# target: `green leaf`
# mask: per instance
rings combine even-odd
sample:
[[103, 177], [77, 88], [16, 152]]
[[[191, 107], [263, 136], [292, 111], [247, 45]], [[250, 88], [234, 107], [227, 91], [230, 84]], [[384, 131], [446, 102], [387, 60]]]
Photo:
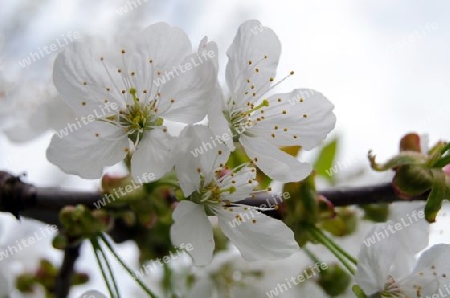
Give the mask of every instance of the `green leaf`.
[[436, 162], [433, 166], [434, 167], [442, 168], [443, 167], [450, 163], [450, 155], [445, 155], [447, 156], [444, 156]]
[[431, 223], [435, 222], [437, 214], [440, 210], [442, 205], [443, 200], [447, 197], [447, 187], [445, 181], [445, 175], [443, 171], [433, 171], [433, 175], [435, 179], [435, 181], [433, 185], [426, 204], [425, 209], [425, 217], [427, 221]]
[[369, 150], [368, 158], [371, 166], [374, 171], [386, 171], [398, 167], [408, 165], [423, 165], [427, 162], [427, 158], [423, 155], [419, 153], [411, 151], [405, 151], [390, 159], [385, 163], [376, 163], [376, 156]]
[[330, 171], [335, 161], [337, 151], [338, 139], [337, 137], [323, 147], [320, 152], [314, 164], [314, 169], [317, 176], [320, 176], [326, 179], [331, 183], [334, 183], [335, 179], [334, 174], [335, 173]]
[[450, 142], [446, 144], [441, 150], [441, 155], [444, 155], [449, 149], [450, 151]]

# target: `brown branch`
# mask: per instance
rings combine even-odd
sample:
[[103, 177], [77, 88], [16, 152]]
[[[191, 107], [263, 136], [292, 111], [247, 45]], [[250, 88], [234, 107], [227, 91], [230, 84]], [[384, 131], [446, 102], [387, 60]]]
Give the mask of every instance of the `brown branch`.
[[[19, 177], [14, 176], [6, 172], [0, 171], [0, 212], [10, 212], [18, 218], [20, 215], [39, 220], [51, 224], [58, 224], [58, 213], [64, 206], [83, 204], [93, 209], [96, 207], [93, 204], [104, 198], [100, 192], [85, 192], [68, 190], [64, 190], [57, 188], [39, 188], [27, 183], [22, 182]], [[319, 194], [325, 197], [335, 206], [360, 205], [383, 203], [389, 203], [397, 201], [403, 201], [395, 192], [390, 183], [377, 184], [379, 185], [350, 188], [344, 188], [319, 191]], [[263, 204], [272, 206], [279, 203], [279, 199], [270, 194], [261, 194], [253, 199], [245, 199], [241, 202], [248, 205], [259, 206]], [[427, 195], [425, 194], [410, 200], [426, 200]]]

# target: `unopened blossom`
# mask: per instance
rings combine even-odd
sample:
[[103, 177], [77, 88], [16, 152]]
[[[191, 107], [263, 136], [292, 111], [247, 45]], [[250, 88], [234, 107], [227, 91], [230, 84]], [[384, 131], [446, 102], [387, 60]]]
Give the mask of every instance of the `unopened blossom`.
[[128, 154], [132, 155], [131, 162], [131, 172], [134, 177], [141, 177], [146, 173], [152, 173], [156, 180], [173, 168], [173, 139], [167, 132], [164, 120], [186, 123], [194, 123], [200, 121], [206, 116], [208, 99], [216, 78], [216, 69], [205, 53], [215, 44], [208, 43], [202, 48], [200, 53], [192, 53], [192, 46], [186, 34], [179, 28], [170, 26], [164, 23], [157, 23], [121, 43], [111, 45], [101, 44], [95, 40], [71, 43], [56, 59], [54, 67], [54, 83], [64, 102], [72, 108], [80, 120], [87, 119], [89, 123], [80, 127], [66, 136], [54, 136], [47, 152], [48, 159], [67, 173], [79, 175], [84, 178], [99, 178], [104, 168], [122, 161]]
[[233, 42], [227, 52], [229, 60], [226, 69], [226, 80], [229, 91], [226, 96], [218, 95], [209, 112], [209, 125], [218, 136], [228, 135], [227, 144], [233, 149], [233, 141], [241, 144], [252, 161], [266, 174], [272, 178], [284, 182], [290, 182], [302, 180], [309, 175], [312, 169], [311, 165], [300, 162], [295, 158], [280, 150], [280, 146], [300, 146], [307, 150], [312, 149], [320, 143], [335, 126], [335, 116], [332, 112], [334, 108], [333, 104], [319, 92], [309, 89], [296, 89], [288, 93], [278, 93], [268, 96], [269, 91], [295, 72], [292, 72], [276, 83], [275, 76], [281, 51], [281, 45], [277, 35], [269, 28], [263, 27], [259, 21], [252, 20], [246, 22], [241, 25]]
[[[213, 229], [207, 215], [217, 216], [219, 226], [224, 233], [239, 250], [245, 260], [250, 261], [264, 259], [273, 260], [287, 257], [299, 249], [293, 233], [282, 221], [274, 219], [261, 213], [258, 208], [249, 206], [238, 202], [252, 195], [257, 184], [256, 179], [256, 169], [245, 164], [233, 170], [224, 169], [221, 160], [226, 159], [229, 153], [226, 149], [226, 145], [222, 143], [217, 146], [212, 154], [202, 154], [199, 159], [187, 153], [177, 161], [176, 168], [182, 186], [186, 200], [180, 201], [173, 214], [174, 223], [171, 229], [171, 237], [174, 245], [179, 246], [184, 243], [191, 243], [194, 249], [189, 252], [197, 265], [205, 265], [211, 263], [214, 248]], [[213, 134], [208, 128], [199, 126], [186, 127], [182, 135], [198, 136], [194, 138], [185, 138], [197, 144], [197, 139], [202, 135], [204, 143], [210, 141]], [[187, 179], [181, 174], [186, 167], [196, 169], [198, 178]], [[186, 162], [189, 166], [182, 165]]]
[[[399, 238], [393, 235], [371, 245], [363, 244], [358, 259], [358, 267], [355, 276], [355, 280], [368, 297], [434, 297], [435, 294], [450, 293], [449, 282], [450, 284], [450, 245], [444, 244], [437, 244], [426, 250], [419, 258], [414, 267], [409, 266], [412, 262], [401, 256], [404, 252], [399, 244]], [[373, 229], [372, 233], [383, 233], [385, 229], [385, 225], [379, 225]], [[422, 241], [419, 234], [415, 241]], [[413, 260], [414, 260], [414, 255], [406, 255]]]

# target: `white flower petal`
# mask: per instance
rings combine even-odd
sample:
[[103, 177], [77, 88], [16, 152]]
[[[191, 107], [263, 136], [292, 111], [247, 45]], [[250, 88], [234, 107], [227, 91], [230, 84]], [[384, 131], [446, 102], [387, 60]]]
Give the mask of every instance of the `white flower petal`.
[[192, 52], [192, 45], [186, 33], [180, 27], [173, 27], [164, 22], [160, 22], [151, 25], [144, 29], [139, 38], [139, 40], [136, 46], [136, 51], [147, 56], [147, 64], [151, 60], [154, 68], [158, 71], [169, 70], [174, 66], [178, 66], [185, 57]]
[[204, 210], [204, 206], [193, 203], [189, 201], [181, 201], [175, 209], [173, 215], [174, 223], [171, 228], [171, 235], [172, 243], [176, 246], [186, 245], [191, 244], [193, 249], [187, 252], [191, 255], [196, 265], [206, 265], [212, 262], [213, 252], [215, 244], [214, 242], [212, 226]]
[[264, 116], [264, 120], [260, 121], [248, 130], [249, 133], [266, 139], [276, 146], [288, 146], [299, 145], [308, 151], [318, 145], [332, 131], [335, 126], [336, 118], [333, 112], [334, 106], [329, 100], [320, 93], [311, 89], [297, 89], [289, 93], [276, 94], [268, 98], [270, 106], [257, 112], [254, 118]]
[[404, 293], [410, 294], [412, 298], [417, 293], [420, 286], [421, 297], [430, 297], [434, 294], [443, 293], [448, 293], [450, 285], [450, 265], [449, 261], [450, 257], [450, 245], [446, 244], [437, 244], [425, 251], [420, 257], [415, 268], [411, 274], [399, 281], [399, 285]]
[[4, 131], [7, 137], [13, 142], [26, 142], [37, 137], [48, 130], [52, 129], [60, 132], [60, 129], [64, 129], [71, 123], [76, 122], [75, 117], [70, 108], [63, 102], [59, 96], [50, 98], [39, 105], [27, 116], [21, 119], [15, 119], [19, 121]]
[[[193, 191], [198, 190], [200, 182], [200, 174], [205, 177], [205, 181], [209, 182], [212, 178], [215, 169], [221, 164], [225, 164], [228, 159], [230, 152], [226, 145], [216, 140], [212, 132], [208, 127], [202, 125], [186, 126], [178, 138], [176, 147], [178, 151], [176, 165], [175, 167], [180, 184], [185, 196], [189, 196]], [[200, 173], [198, 171], [200, 168]]]
[[212, 62], [216, 70], [217, 73], [219, 68], [218, 53], [218, 47], [216, 43], [217, 42], [211, 42], [207, 40], [209, 39], [205, 36], [201, 41], [199, 45], [198, 52], [197, 50], [198, 55], [202, 55], [204, 56], [208, 55], [208, 59]]
[[127, 71], [127, 79], [131, 81], [141, 102], [147, 102], [159, 96], [161, 85], [159, 78], [162, 78], [174, 68], [179, 66], [181, 62], [187, 55], [191, 53], [191, 44], [187, 36], [182, 29], [176, 27], [172, 27], [165, 23], [157, 23], [145, 28], [138, 37], [138, 41], [134, 48], [134, 52], [127, 49], [127, 53], [122, 60], [122, 68]]
[[231, 131], [229, 122], [226, 119], [223, 112], [226, 109], [222, 90], [219, 84], [216, 84], [216, 88], [213, 93], [211, 102], [209, 106], [208, 115], [208, 125], [215, 135], [220, 137], [225, 143], [232, 152], [235, 148], [233, 140], [233, 135]]
[[312, 166], [307, 163], [301, 163], [295, 158], [280, 150], [265, 139], [257, 138], [253, 138], [245, 135], [241, 135], [240, 140], [247, 154], [264, 173], [270, 177], [281, 182], [296, 182], [304, 179], [312, 172]]
[[184, 71], [178, 70], [178, 74], [173, 70], [164, 74], [160, 79], [164, 79], [164, 83], [161, 84], [161, 100], [159, 108], [161, 117], [172, 121], [176, 121], [190, 124], [203, 120], [207, 114], [211, 96], [215, 90], [215, 83], [217, 79], [217, 71], [212, 61], [196, 54], [193, 54], [186, 57], [181, 63]]
[[416, 268], [412, 271], [417, 272], [426, 269], [431, 269], [435, 272], [440, 273], [445, 273], [450, 278], [449, 274], [450, 270], [450, 262], [448, 262], [450, 259], [450, 245], [446, 244], [438, 244], [433, 246], [421, 254], [420, 258], [417, 262]]
[[72, 132], [65, 136], [54, 135], [47, 150], [47, 159], [66, 173], [71, 174], [78, 175], [83, 178], [91, 179], [100, 178], [104, 167], [111, 166], [119, 162], [125, 158], [129, 144], [127, 136], [123, 129], [104, 122], [95, 121]]
[[[377, 224], [368, 234], [367, 239], [372, 238], [376, 240], [373, 242], [365, 240], [361, 248], [358, 258], [358, 264], [355, 279], [367, 295], [370, 295], [383, 290], [390, 275], [395, 279], [397, 279], [408, 272], [399, 273], [395, 267], [399, 267], [404, 268], [401, 262], [406, 260], [397, 258], [403, 253], [401, 251], [397, 250], [398, 240], [394, 235], [390, 235], [388, 238], [378, 241], [374, 238], [376, 234], [383, 235], [386, 233], [386, 228], [388, 224], [392, 224], [392, 222], [388, 222], [385, 224]], [[408, 256], [414, 260], [414, 256]]]
[[270, 28], [264, 27], [259, 21], [251, 20], [243, 23], [239, 28], [236, 36], [227, 52], [229, 60], [226, 69], [226, 79], [231, 95], [235, 94], [240, 95], [235, 98], [237, 108], [246, 103], [241, 93], [250, 90], [251, 85], [255, 86], [254, 90], [257, 90], [264, 86], [264, 89], [269, 89], [270, 83], [270, 79], [275, 76], [276, 70], [281, 52], [281, 44], [275, 33]]
[[[109, 116], [115, 114], [118, 109], [125, 107], [125, 99], [121, 91], [128, 90], [120, 73], [118, 73], [118, 69], [104, 58], [101, 62], [102, 55], [96, 51], [99, 46], [95, 44], [86, 42], [75, 42], [71, 44], [61, 53], [57, 57], [54, 64], [53, 81], [58, 91], [65, 103], [71, 107], [77, 115], [94, 115]], [[110, 106], [113, 104], [117, 104], [116, 110], [113, 108], [105, 109], [106, 105]]]
[[131, 161], [131, 173], [134, 179], [140, 179], [146, 182], [151, 182], [148, 177], [154, 177], [153, 181], [159, 179], [173, 168], [175, 161], [173, 152], [174, 140], [168, 133], [164, 133], [161, 128], [145, 132], [143, 139], [139, 143], [136, 150], [133, 154]]
[[401, 246], [400, 250], [404, 253], [414, 255], [428, 247], [429, 241], [429, 224], [425, 219], [424, 210], [425, 206], [425, 202], [399, 202], [391, 204], [390, 208], [390, 219], [395, 223], [400, 223], [403, 228], [395, 233]]
[[[239, 250], [246, 261], [254, 261], [263, 259], [270, 260], [276, 260], [286, 258], [300, 249], [294, 238], [294, 234], [282, 221], [274, 219], [259, 212], [253, 209], [246, 210], [245, 207], [232, 207], [233, 211], [226, 209], [219, 205], [211, 208], [218, 217], [220, 227], [224, 233]], [[237, 222], [236, 216], [240, 216], [242, 220]]]

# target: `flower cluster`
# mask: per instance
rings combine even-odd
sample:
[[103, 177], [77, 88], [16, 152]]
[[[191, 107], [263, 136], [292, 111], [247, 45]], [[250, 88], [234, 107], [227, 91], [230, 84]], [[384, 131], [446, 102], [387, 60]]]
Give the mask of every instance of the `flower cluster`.
[[[281, 51], [281, 45], [275, 33], [256, 21], [248, 21], [241, 25], [235, 38], [227, 53], [229, 60], [226, 68], [227, 96], [221, 89], [218, 77], [218, 46], [204, 37], [197, 50], [193, 52], [190, 40], [181, 29], [162, 23], [151, 25], [139, 34], [111, 43], [91, 39], [71, 44], [55, 59], [53, 80], [59, 94], [79, 119], [87, 119], [86, 123], [68, 135], [54, 134], [47, 152], [48, 159], [67, 173], [78, 175], [83, 178], [100, 178], [104, 168], [128, 159], [132, 177], [142, 177], [150, 171], [155, 181], [174, 169], [185, 198], [175, 209], [171, 234], [174, 245], [191, 242], [194, 248], [190, 253], [198, 265], [211, 263], [214, 248], [213, 231], [208, 215], [217, 216], [219, 226], [247, 260], [286, 258], [299, 248], [292, 232], [284, 223], [260, 213], [264, 209], [243, 205], [240, 201], [255, 194], [257, 168], [272, 178], [284, 182], [300, 181], [310, 174], [313, 167], [278, 149], [283, 146], [301, 146], [306, 149], [311, 149], [320, 143], [335, 126], [334, 106], [320, 93], [307, 89], [297, 89], [289, 93], [267, 94], [286, 78], [275, 82], [275, 75]], [[241, 144], [251, 161], [232, 170], [225, 167], [231, 152], [236, 148], [235, 144]], [[178, 136], [170, 133], [169, 125], [173, 122], [186, 126]], [[205, 150], [194, 156], [189, 153], [206, 144]], [[236, 220], [240, 224], [233, 226], [228, 223]], [[206, 118], [208, 126], [198, 123]], [[249, 211], [252, 215], [249, 221], [245, 215]], [[262, 29], [255, 33], [255, 26]]]

